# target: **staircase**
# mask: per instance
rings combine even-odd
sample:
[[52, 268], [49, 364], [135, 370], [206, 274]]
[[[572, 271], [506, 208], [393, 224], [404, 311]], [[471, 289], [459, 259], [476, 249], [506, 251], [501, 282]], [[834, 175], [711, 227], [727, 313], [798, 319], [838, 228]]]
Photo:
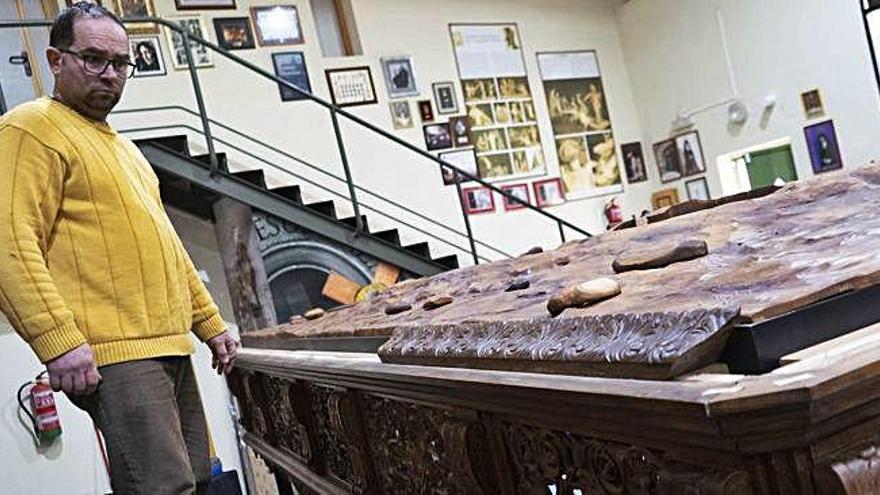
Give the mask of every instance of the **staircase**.
[[420, 276], [428, 276], [460, 267], [457, 255], [433, 258], [427, 241], [402, 246], [397, 228], [370, 232], [367, 215], [361, 215], [363, 231], [357, 233], [355, 217], [339, 218], [333, 201], [304, 203], [300, 185], [288, 185], [271, 189], [267, 187], [263, 170], [259, 169], [230, 172], [225, 152], [217, 153], [218, 171], [212, 175], [209, 155], [192, 155], [185, 134], [134, 140], [135, 144], [139, 147], [159, 177], [162, 196], [165, 202], [209, 220], [213, 220], [213, 204], [222, 197], [230, 197], [256, 209], [273, 215], [335, 241], [349, 245], [358, 250]]

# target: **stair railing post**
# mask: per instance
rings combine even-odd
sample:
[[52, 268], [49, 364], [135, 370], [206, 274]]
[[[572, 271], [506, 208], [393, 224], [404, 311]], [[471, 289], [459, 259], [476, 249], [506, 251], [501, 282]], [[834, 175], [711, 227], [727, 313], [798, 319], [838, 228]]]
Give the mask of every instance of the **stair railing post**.
[[209, 155], [211, 171], [211, 175], [214, 176], [219, 172], [219, 164], [215, 149], [212, 135], [202, 92], [193, 57], [191, 50], [189, 35], [185, 28], [181, 28], [181, 35], [183, 39], [188, 68], [193, 85], [194, 92], [204, 133]]
[[566, 237], [564, 231], [564, 227], [562, 222], [558, 220], [557, 223], [561, 239], [561, 242], [564, 244], [566, 241]]
[[340, 126], [338, 121], [337, 112], [335, 107], [330, 107], [331, 117], [343, 167], [355, 218], [355, 238], [365, 231], [356, 194], [356, 191], [351, 172], [344, 143], [341, 132]]
[[457, 170], [453, 170], [453, 173], [459, 202], [462, 212], [468, 238], [475, 265], [479, 265], [479, 258], [476, 247], [475, 240], [473, 235], [472, 228], [467, 210], [465, 200], [461, 186], [460, 176]]

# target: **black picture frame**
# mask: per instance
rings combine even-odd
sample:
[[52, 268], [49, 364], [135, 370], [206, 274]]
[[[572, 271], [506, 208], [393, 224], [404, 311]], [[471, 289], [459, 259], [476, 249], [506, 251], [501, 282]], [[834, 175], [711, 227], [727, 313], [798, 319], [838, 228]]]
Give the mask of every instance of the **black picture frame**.
[[422, 126], [425, 139], [426, 147], [428, 151], [445, 150], [453, 148], [453, 141], [448, 121], [443, 123], [434, 123]]
[[[341, 107], [356, 106], [374, 104], [378, 102], [375, 86], [370, 66], [353, 67], [325, 69], [325, 75], [333, 104]], [[352, 86], [348, 88], [341, 87], [344, 83], [347, 76]], [[348, 90], [348, 94], [340, 94], [340, 91]]]
[[[312, 91], [305, 59], [303, 52], [295, 51], [290, 52], [284, 52], [272, 53], [272, 59], [275, 75], [280, 78], [295, 85], [310, 94]], [[279, 91], [282, 102], [297, 101], [308, 99], [308, 97], [300, 92], [279, 84]]]
[[648, 179], [647, 167], [645, 161], [641, 142], [626, 143], [621, 145], [621, 153], [628, 184], [632, 184], [647, 181]]
[[249, 17], [224, 17], [213, 19], [218, 45], [222, 48], [228, 50], [238, 50], [255, 49], [256, 45], [254, 36]]
[[236, 9], [236, 0], [175, 0], [175, 6], [177, 10], [211, 10]]

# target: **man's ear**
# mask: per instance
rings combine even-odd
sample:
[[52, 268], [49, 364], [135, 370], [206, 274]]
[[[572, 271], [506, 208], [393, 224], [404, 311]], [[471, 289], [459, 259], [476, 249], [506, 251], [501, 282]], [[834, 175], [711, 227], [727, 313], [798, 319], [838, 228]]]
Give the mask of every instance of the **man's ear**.
[[46, 56], [50, 69], [54, 75], [58, 75], [61, 70], [61, 62], [63, 53], [57, 49], [51, 46], [46, 49]]

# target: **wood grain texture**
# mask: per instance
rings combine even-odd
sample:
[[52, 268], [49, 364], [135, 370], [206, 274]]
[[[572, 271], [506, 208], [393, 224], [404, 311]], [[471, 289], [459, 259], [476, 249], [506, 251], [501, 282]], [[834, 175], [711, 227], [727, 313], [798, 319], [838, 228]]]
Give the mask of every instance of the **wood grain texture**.
[[[880, 163], [845, 173], [830, 173], [791, 185], [771, 195], [725, 205], [637, 228], [612, 232], [587, 240], [569, 242], [556, 250], [445, 273], [433, 277], [402, 282], [369, 301], [334, 312], [317, 321], [276, 326], [244, 336], [245, 346], [270, 346], [280, 338], [344, 336], [389, 336], [398, 331], [469, 323], [530, 322], [536, 329], [547, 323], [546, 303], [552, 295], [581, 281], [613, 276], [621, 283], [622, 295], [585, 308], [567, 310], [557, 318], [562, 321], [598, 316], [624, 321], [624, 315], [666, 312], [672, 315], [719, 308], [740, 308], [742, 321], [754, 322], [783, 314], [836, 294], [877, 284], [880, 274]], [[632, 271], [614, 275], [612, 261], [628, 250], [649, 249], [659, 243], [701, 239], [708, 247], [708, 256], [654, 270]], [[440, 294], [452, 295], [454, 303], [429, 311], [422, 309], [424, 302]], [[410, 304], [413, 310], [390, 316], [383, 311], [389, 304]], [[506, 292], [512, 282], [526, 279], [530, 282], [528, 289]]]

